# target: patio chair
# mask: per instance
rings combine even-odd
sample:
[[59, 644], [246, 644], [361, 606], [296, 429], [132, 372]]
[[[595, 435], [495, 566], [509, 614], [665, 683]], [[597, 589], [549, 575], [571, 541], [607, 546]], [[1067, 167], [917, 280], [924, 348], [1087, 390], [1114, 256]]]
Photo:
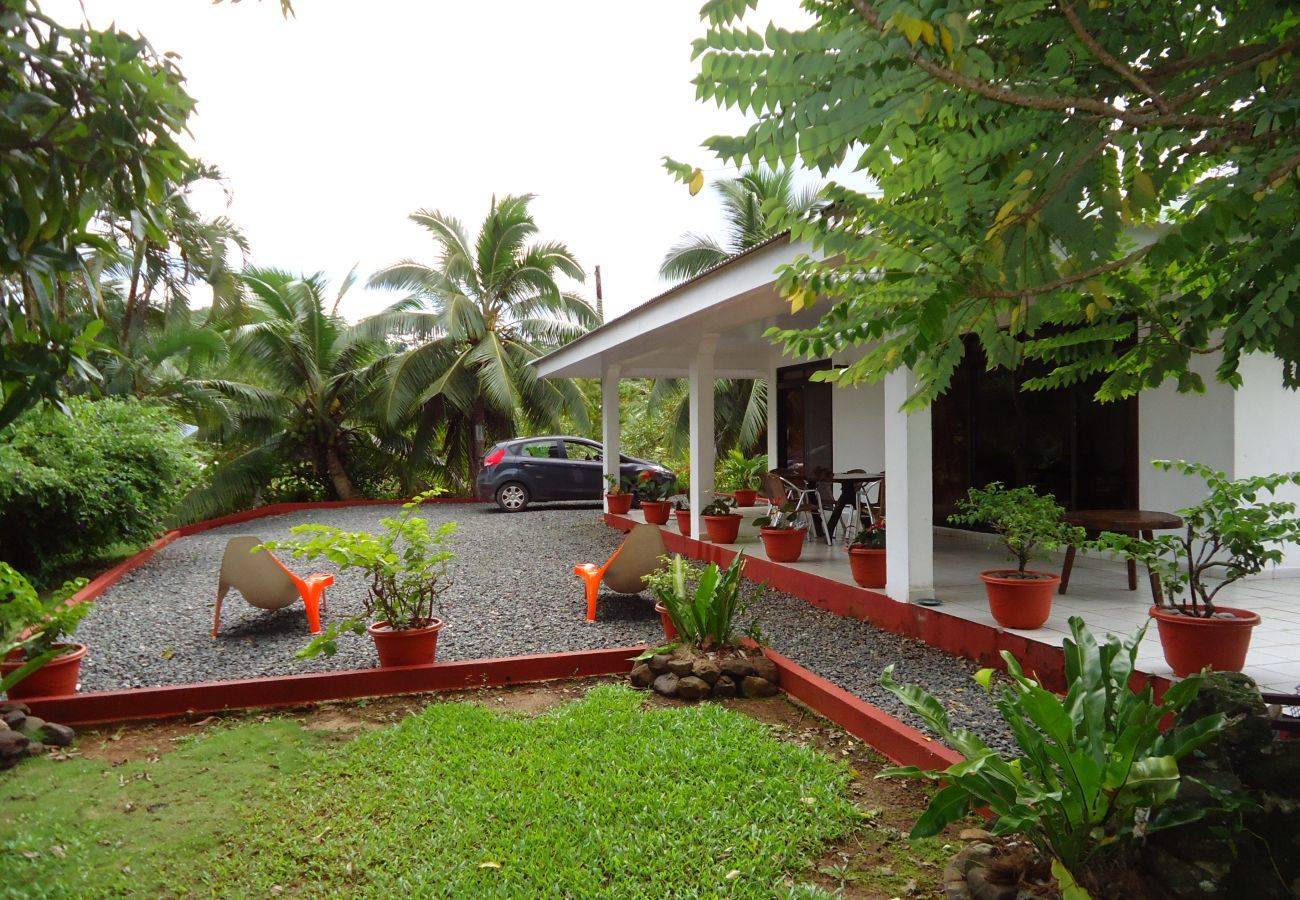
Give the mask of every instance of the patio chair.
[[218, 635], [220, 614], [224, 598], [231, 588], [235, 588], [252, 607], [265, 610], [277, 610], [288, 606], [301, 598], [306, 609], [310, 634], [321, 633], [320, 612], [325, 606], [324, 589], [335, 582], [332, 574], [314, 574], [304, 579], [292, 572], [269, 551], [252, 552], [253, 548], [263, 543], [261, 538], [253, 536], [237, 536], [228, 541], [223, 556], [216, 599], [212, 636], [214, 640]]
[[587, 603], [587, 622], [595, 621], [600, 586], [603, 581], [613, 592], [621, 594], [638, 594], [645, 590], [643, 578], [661, 567], [661, 559], [668, 552], [659, 526], [651, 524], [638, 524], [629, 533], [623, 543], [610, 559], [601, 568], [589, 563], [576, 565], [573, 572], [584, 580]]
[[794, 504], [794, 516], [801, 521], [811, 520], [815, 532], [829, 545], [830, 541], [825, 508], [820, 491], [816, 482], [801, 475], [774, 469], [768, 477], [775, 477], [781, 485], [786, 501]]

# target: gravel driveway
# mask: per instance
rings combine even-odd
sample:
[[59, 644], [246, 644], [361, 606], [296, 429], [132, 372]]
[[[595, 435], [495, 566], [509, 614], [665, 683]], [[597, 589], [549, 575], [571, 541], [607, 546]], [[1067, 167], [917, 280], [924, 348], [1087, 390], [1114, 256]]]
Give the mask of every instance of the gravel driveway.
[[[82, 690], [89, 691], [371, 667], [378, 663], [371, 640], [344, 635], [337, 656], [301, 662], [293, 655], [309, 641], [301, 603], [273, 613], [254, 609], [232, 591], [223, 606], [220, 638], [210, 638], [213, 602], [222, 553], [229, 537], [249, 533], [263, 539], [285, 539], [292, 525], [318, 523], [353, 530], [376, 531], [380, 517], [397, 514], [397, 506], [364, 506], [297, 512], [217, 529], [177, 540], [109, 589], [77, 631], [77, 639], [91, 647], [82, 668]], [[661, 626], [648, 598], [603, 596], [596, 623], [586, 624], [583, 591], [571, 569], [578, 562], [603, 562], [618, 546], [622, 536], [603, 524], [598, 505], [556, 505], [508, 515], [486, 505], [427, 505], [422, 514], [432, 522], [457, 521], [451, 589], [445, 594], [447, 624], [439, 638], [438, 658], [444, 661], [614, 647], [662, 640]], [[880, 670], [894, 662], [896, 680], [919, 682], [943, 701], [955, 721], [1006, 747], [1000, 716], [969, 676], [979, 667], [924, 644], [815, 609], [802, 601], [769, 589], [753, 608], [772, 647], [857, 695], [918, 725], [878, 683]], [[363, 576], [340, 572], [327, 562], [306, 563], [282, 556], [293, 570], [334, 572], [337, 583], [327, 590], [330, 616], [358, 612], [367, 588]]]

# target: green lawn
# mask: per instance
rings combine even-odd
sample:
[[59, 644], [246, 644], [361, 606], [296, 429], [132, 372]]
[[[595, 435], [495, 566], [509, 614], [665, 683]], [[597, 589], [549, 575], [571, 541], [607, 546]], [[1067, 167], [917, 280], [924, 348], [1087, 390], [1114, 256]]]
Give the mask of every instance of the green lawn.
[[310, 732], [288, 718], [207, 730], [157, 759], [116, 766], [86, 760], [34, 761], [0, 777], [0, 847], [6, 875], [0, 890], [23, 896], [93, 896], [118, 893], [255, 895], [294, 894], [505, 896], [772, 896], [786, 874], [806, 874], [826, 843], [851, 832], [860, 816], [848, 798], [849, 766], [773, 737], [765, 725], [711, 703], [688, 708], [645, 708], [642, 695], [621, 686], [600, 685], [583, 699], [531, 717], [498, 713], [472, 702], [438, 703], [386, 729], [367, 732], [346, 743]]

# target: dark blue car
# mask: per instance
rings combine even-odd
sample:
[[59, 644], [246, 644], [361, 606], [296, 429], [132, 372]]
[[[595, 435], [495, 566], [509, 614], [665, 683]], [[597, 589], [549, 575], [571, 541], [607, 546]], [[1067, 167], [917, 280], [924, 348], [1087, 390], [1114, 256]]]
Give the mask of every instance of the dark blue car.
[[[603, 448], [600, 444], [585, 438], [566, 436], [521, 437], [496, 444], [486, 453], [477, 481], [477, 494], [481, 500], [494, 500], [503, 511], [520, 512], [532, 502], [577, 500], [596, 501], [602, 497], [606, 487], [603, 477]], [[641, 471], [650, 471], [655, 480], [662, 483], [674, 478], [673, 473], [661, 465], [645, 460], [620, 456], [620, 472], [625, 481], [634, 480]]]

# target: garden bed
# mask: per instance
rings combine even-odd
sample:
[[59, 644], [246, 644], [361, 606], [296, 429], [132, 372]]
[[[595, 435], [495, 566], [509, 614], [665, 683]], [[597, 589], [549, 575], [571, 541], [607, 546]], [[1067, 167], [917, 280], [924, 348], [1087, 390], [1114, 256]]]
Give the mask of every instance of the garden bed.
[[35, 894], [96, 896], [115, 893], [354, 894], [689, 894], [755, 896], [845, 888], [850, 897], [937, 896], [943, 863], [954, 849], [941, 840], [909, 842], [904, 835], [928, 800], [915, 784], [873, 780], [884, 761], [858, 741], [802, 708], [782, 699], [687, 707], [615, 686], [573, 682], [439, 697], [397, 697], [273, 715], [247, 714], [85, 732], [76, 751], [30, 762], [0, 779], [0, 837], [10, 884], [36, 885]]

